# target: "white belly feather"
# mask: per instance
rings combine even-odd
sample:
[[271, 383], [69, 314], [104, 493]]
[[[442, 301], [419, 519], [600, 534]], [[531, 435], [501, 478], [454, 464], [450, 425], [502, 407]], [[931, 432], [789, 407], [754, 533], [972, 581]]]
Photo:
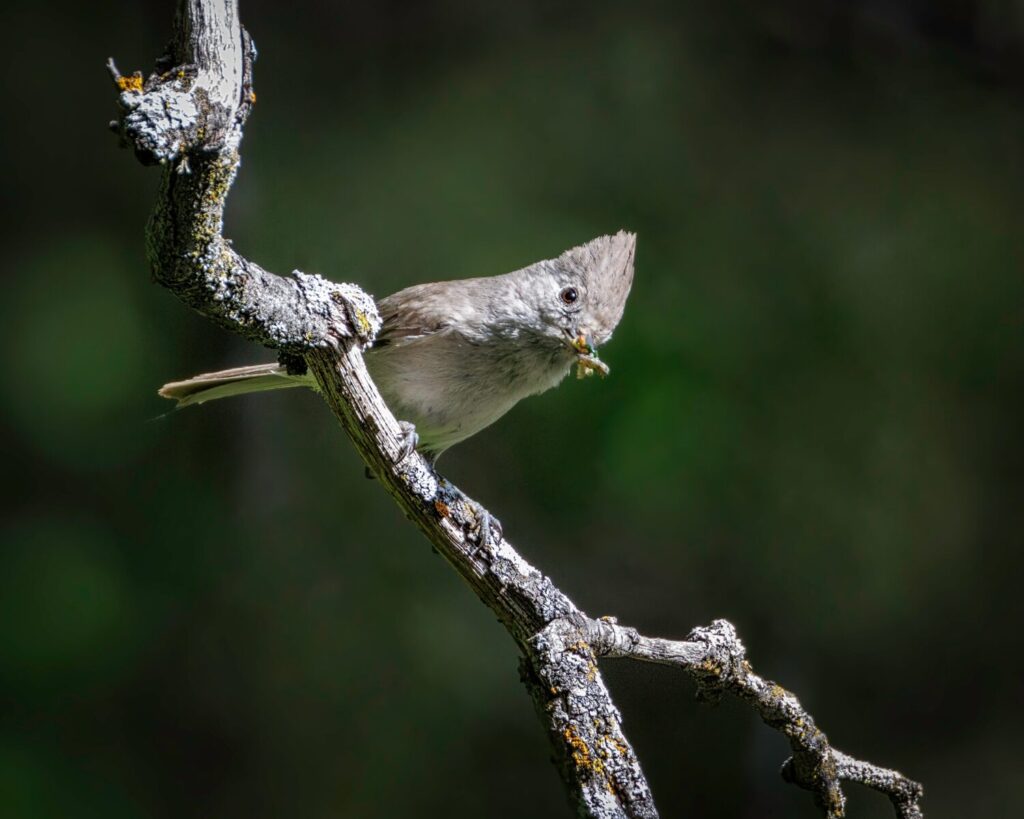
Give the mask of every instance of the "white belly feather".
[[523, 398], [555, 387], [568, 372], [573, 360], [571, 351], [539, 344], [509, 345], [506, 340], [501, 347], [471, 343], [457, 333], [439, 333], [370, 351], [366, 358], [368, 368], [389, 407], [398, 418], [415, 424], [423, 451], [436, 455], [493, 423]]

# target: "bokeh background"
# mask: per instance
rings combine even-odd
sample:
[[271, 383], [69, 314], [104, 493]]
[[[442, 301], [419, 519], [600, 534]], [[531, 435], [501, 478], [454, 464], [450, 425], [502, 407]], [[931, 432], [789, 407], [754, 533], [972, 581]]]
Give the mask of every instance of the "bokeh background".
[[[839, 747], [922, 780], [928, 817], [1014, 815], [1024, 795], [1024, 642], [1021, 638], [1024, 264], [1024, 11], [1019, 3], [982, 0], [595, 2], [242, 2], [242, 17], [258, 44], [257, 95], [226, 229], [239, 249], [270, 269], [315, 271], [384, 294], [418, 281], [506, 272], [620, 227], [639, 233], [636, 281], [622, 325], [603, 353], [613, 372], [606, 382], [568, 380], [444, 457], [442, 471], [498, 513], [511, 540], [585, 609], [669, 637], [721, 616], [736, 622], [757, 669], [795, 690]], [[4, 4], [4, 373], [0, 381], [0, 431], [6, 453], [0, 560], [0, 815], [7, 817], [556, 817], [570, 814], [506, 634], [374, 484], [316, 396], [284, 392], [174, 413], [154, 393], [163, 381], [273, 357], [199, 319], [149, 280], [142, 235], [160, 172], [140, 167], [106, 130], [115, 101], [102, 64], [113, 53], [124, 71], [151, 67], [169, 32], [171, 4], [57, 2]], [[689, 681], [671, 671], [606, 661], [606, 674], [665, 817], [816, 817], [810, 797], [778, 780], [786, 744], [737, 702], [699, 706]], [[890, 816], [885, 798], [851, 788], [851, 817]]]

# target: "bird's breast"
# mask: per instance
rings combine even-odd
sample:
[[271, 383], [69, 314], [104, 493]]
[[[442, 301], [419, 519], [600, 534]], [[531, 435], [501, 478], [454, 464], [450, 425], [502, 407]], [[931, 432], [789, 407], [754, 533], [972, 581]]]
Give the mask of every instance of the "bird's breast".
[[562, 380], [572, 362], [571, 353], [558, 347], [528, 341], [518, 344], [503, 340], [487, 344], [449, 332], [426, 336], [371, 351], [366, 358], [369, 370], [386, 402], [398, 418], [416, 424], [423, 450], [439, 452], [490, 425], [524, 397], [548, 390]]

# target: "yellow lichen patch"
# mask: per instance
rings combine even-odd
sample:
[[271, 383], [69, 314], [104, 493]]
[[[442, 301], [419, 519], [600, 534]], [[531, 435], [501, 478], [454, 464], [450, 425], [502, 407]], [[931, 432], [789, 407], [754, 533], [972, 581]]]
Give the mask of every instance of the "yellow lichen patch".
[[[572, 760], [581, 770], [588, 771], [593, 775], [599, 777], [603, 780], [605, 789], [610, 793], [615, 793], [615, 787], [607, 770], [604, 766], [604, 760], [608, 759], [608, 751], [599, 751], [595, 757], [581, 735], [579, 735], [571, 725], [562, 732], [562, 737], [568, 745], [572, 756]], [[604, 738], [600, 737], [599, 742]]]
[[255, 91], [250, 91], [248, 97], [250, 104], [255, 104], [257, 99]]
[[369, 319], [363, 311], [357, 311], [356, 316], [360, 331], [363, 336], [369, 335], [372, 329], [372, 325]]
[[721, 675], [722, 671], [721, 667], [716, 663], [710, 659], [706, 659], [699, 664], [699, 670], [717, 677]]
[[441, 500], [435, 500], [434, 505], [435, 510], [441, 518], [448, 518], [450, 514], [450, 507]]
[[[621, 756], [627, 756], [629, 748], [614, 736], [603, 734], [598, 739], [599, 744], [605, 746], [609, 746]], [[612, 754], [607, 750], [602, 747], [601, 754], [602, 758], [609, 758]]]
[[579, 735], [571, 725], [563, 730], [563, 737], [571, 750], [571, 755], [578, 768], [586, 770], [603, 777], [605, 773], [604, 765], [601, 759], [594, 756], [584, 740]]
[[128, 77], [124, 75], [117, 77], [116, 82], [121, 91], [128, 91], [137, 93], [141, 93], [143, 89], [143, 78], [140, 72], [136, 72]]
[[567, 651], [582, 655], [590, 660], [590, 664], [593, 665], [596, 659], [594, 654], [593, 649], [589, 643], [581, 639], [568, 646]]

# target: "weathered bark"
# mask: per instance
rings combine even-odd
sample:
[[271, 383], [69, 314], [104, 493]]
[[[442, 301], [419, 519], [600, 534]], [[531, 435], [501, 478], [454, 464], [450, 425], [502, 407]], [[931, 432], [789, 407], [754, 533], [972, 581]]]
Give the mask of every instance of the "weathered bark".
[[255, 98], [252, 87], [253, 47], [238, 21], [237, 0], [180, 0], [171, 52], [148, 79], [122, 76], [110, 62], [122, 112], [114, 126], [143, 162], [163, 165], [163, 181], [147, 234], [149, 256], [155, 278], [190, 306], [232, 331], [278, 350], [290, 364], [303, 363], [316, 378], [323, 397], [382, 486], [480, 598], [493, 610], [522, 651], [521, 673], [555, 749], [562, 777], [580, 814], [590, 817], [656, 817], [652, 794], [597, 666], [598, 657], [622, 657], [677, 665], [695, 678], [704, 694], [734, 693], [752, 704], [767, 724], [787, 734], [794, 753], [782, 770], [786, 779], [814, 791], [827, 816], [843, 815], [842, 781], [860, 782], [890, 795], [900, 817], [919, 817], [920, 787], [897, 773], [859, 762], [835, 750], [792, 694], [754, 674], [731, 625], [724, 621], [693, 631], [685, 643], [647, 638], [608, 619], [591, 620], [546, 577], [522, 558], [507, 540], [481, 547], [473, 505], [416, 453], [403, 458], [403, 431], [380, 396], [363, 363], [362, 352], [381, 326], [374, 301], [358, 287], [296, 272], [290, 278], [273, 275], [236, 253], [222, 234], [224, 204], [238, 167], [242, 128]]

